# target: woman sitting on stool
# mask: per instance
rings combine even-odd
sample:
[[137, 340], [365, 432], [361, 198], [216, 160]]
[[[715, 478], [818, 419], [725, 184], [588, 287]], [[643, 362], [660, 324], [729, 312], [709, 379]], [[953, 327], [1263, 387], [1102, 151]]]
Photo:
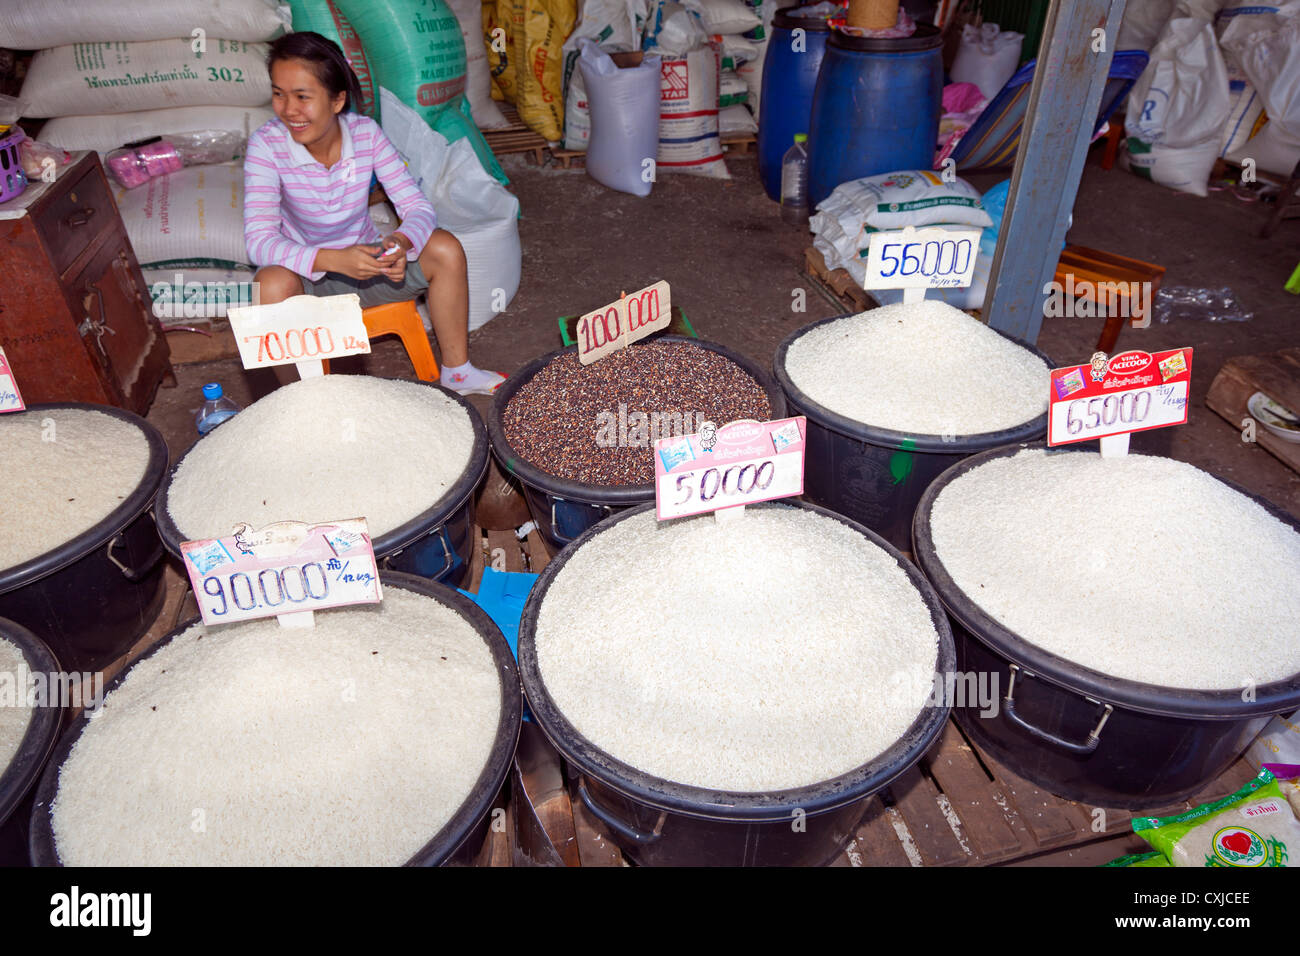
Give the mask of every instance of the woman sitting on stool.
[[[320, 34], [299, 31], [274, 40], [268, 58], [275, 118], [250, 136], [245, 161], [245, 235], [249, 255], [256, 265], [261, 305], [279, 302], [296, 295], [359, 294], [361, 308], [414, 299], [427, 290], [428, 309], [442, 356], [442, 385], [461, 394], [491, 394], [505, 376], [473, 367], [468, 356], [468, 288], [466, 258], [457, 238], [436, 226], [435, 210], [416, 185], [390, 141], [375, 121], [352, 110], [360, 101], [360, 84], [339, 47]], [[402, 219], [396, 231], [382, 238], [367, 214], [372, 173], [378, 178]]]

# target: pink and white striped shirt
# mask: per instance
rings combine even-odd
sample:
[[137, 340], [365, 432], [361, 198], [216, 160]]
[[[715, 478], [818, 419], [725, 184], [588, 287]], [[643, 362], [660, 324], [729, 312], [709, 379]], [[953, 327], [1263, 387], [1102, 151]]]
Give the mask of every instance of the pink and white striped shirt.
[[375, 120], [350, 111], [338, 114], [342, 138], [340, 160], [329, 169], [310, 155], [305, 146], [295, 142], [279, 118], [267, 122], [250, 136], [245, 159], [244, 221], [247, 251], [256, 266], [279, 265], [317, 282], [326, 272], [312, 270], [320, 248], [338, 249], [357, 244], [376, 244], [382, 237], [367, 213], [372, 171], [383, 186], [402, 220], [398, 228], [413, 244], [407, 255], [408, 262], [415, 261], [437, 226], [433, 206], [418, 188], [395, 149]]

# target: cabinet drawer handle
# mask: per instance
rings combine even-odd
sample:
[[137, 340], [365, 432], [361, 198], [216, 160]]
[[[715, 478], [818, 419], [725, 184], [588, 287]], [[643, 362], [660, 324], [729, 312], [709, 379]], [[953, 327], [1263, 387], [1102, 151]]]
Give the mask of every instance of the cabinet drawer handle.
[[86, 207], [78, 211], [71, 213], [64, 221], [70, 226], [77, 227], [87, 224], [96, 213], [95, 207]]

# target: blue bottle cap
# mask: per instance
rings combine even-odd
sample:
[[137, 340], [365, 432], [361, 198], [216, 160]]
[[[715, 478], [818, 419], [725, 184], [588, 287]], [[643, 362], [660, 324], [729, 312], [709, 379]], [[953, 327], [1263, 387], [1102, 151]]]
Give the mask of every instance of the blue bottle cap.
[[203, 386], [202, 391], [204, 398], [208, 400], [215, 400], [221, 398], [223, 393], [222, 386], [218, 383], [210, 383]]

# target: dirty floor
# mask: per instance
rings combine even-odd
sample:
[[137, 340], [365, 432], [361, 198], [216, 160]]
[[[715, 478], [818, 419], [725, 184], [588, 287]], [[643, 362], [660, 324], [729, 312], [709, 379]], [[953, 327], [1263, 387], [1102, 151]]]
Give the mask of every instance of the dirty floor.
[[[731, 181], [665, 174], [646, 199], [605, 190], [581, 170], [531, 166], [520, 157], [506, 157], [504, 163], [522, 207], [523, 280], [508, 310], [471, 335], [471, 355], [476, 364], [509, 373], [535, 357], [561, 346], [556, 317], [586, 311], [661, 278], [671, 282], [673, 303], [681, 305], [702, 338], [718, 341], [769, 367], [777, 344], [795, 328], [845, 311], [819, 293], [803, 274], [803, 253], [812, 238], [804, 229], [784, 224], [759, 184], [755, 156], [730, 157]], [[1244, 202], [1227, 190], [1199, 198], [1171, 191], [1116, 168], [1105, 172], [1095, 164], [1095, 150], [1083, 176], [1068, 241], [1164, 265], [1164, 285], [1230, 286], [1254, 315], [1248, 322], [1179, 321], [1123, 331], [1119, 347], [1154, 350], [1191, 346], [1195, 351], [1189, 424], [1133, 435], [1132, 450], [1182, 459], [1236, 483], [1300, 517], [1300, 476], [1203, 404], [1210, 382], [1226, 358], [1300, 345], [1300, 299], [1281, 288], [1300, 258], [1300, 220], [1284, 221], [1270, 240], [1256, 236], [1272, 205]], [[160, 390], [148, 418], [164, 432], [175, 459], [196, 439], [193, 419], [202, 383], [219, 380], [242, 405], [275, 387], [270, 371], [244, 372], [236, 358], [177, 367], [178, 388]], [[1100, 333], [1103, 319], [1046, 319], [1037, 345], [1058, 364], [1087, 361]], [[395, 338], [377, 342], [373, 355], [341, 361], [336, 369], [413, 379], [411, 367]], [[972, 179], [983, 190], [1003, 177]], [[485, 412], [488, 399], [473, 400]], [[172, 332], [171, 340], [194, 333]]]

